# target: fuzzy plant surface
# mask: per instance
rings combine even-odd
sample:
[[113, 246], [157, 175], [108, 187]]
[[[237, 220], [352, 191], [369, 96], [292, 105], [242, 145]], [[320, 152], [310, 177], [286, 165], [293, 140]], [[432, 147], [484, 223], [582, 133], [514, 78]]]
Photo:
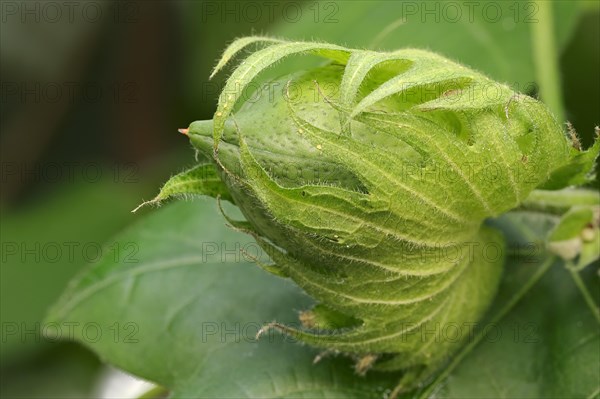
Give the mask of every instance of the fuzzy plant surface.
[[[448, 325], [472, 325], [481, 319], [496, 295], [507, 251], [504, 236], [487, 222], [510, 210], [534, 204], [561, 204], [551, 200], [553, 191], [585, 184], [593, 179], [594, 163], [600, 147], [598, 140], [589, 150], [582, 150], [573, 131], [565, 128], [539, 100], [516, 92], [482, 74], [429, 51], [415, 49], [381, 52], [347, 48], [328, 43], [292, 42], [263, 37], [248, 37], [232, 42], [213, 72], [217, 73], [243, 49], [255, 48], [233, 71], [221, 93], [213, 120], [195, 122], [183, 130], [198, 153], [199, 165], [167, 181], [154, 203], [172, 195], [203, 194], [227, 200], [238, 206], [247, 220], [228, 220], [233, 227], [251, 235], [270, 257], [270, 262], [255, 259], [262, 269], [293, 281], [317, 301], [315, 306], [299, 313], [300, 327], [274, 321], [264, 326], [260, 333], [275, 330], [322, 350], [322, 356], [339, 353], [353, 358], [358, 375], [373, 370], [400, 372], [401, 378], [394, 394], [412, 389], [424, 381], [465, 343], [466, 337], [451, 340], [423, 332], [443, 330]], [[580, 208], [558, 210], [565, 216], [563, 226], [554, 233], [554, 252], [566, 259], [574, 259], [589, 242], [597, 240], [598, 220], [597, 195], [588, 192]], [[264, 72], [284, 58], [294, 56], [323, 58], [322, 65], [275, 79], [264, 79]], [[581, 268], [595, 258], [594, 253], [583, 261]], [[584, 227], [593, 232], [584, 237], [579, 234]]]

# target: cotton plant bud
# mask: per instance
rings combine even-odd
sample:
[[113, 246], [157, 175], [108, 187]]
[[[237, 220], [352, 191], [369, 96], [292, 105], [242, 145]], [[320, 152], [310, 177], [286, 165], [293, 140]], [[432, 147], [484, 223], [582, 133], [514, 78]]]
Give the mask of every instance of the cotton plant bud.
[[[262, 330], [275, 329], [328, 353], [342, 353], [354, 359], [359, 375], [371, 369], [401, 372], [403, 389], [410, 389], [422, 381], [469, 338], [469, 328], [479, 321], [495, 296], [504, 264], [505, 246], [501, 233], [486, 225], [487, 220], [519, 206], [535, 188], [557, 189], [582, 184], [590, 179], [599, 142], [586, 152], [576, 146], [544, 104], [432, 52], [414, 49], [383, 52], [351, 49], [325, 43], [290, 42], [253, 36], [235, 41], [226, 51], [215, 73], [247, 45], [260, 45], [234, 69], [224, 88], [213, 120], [193, 122], [185, 132], [206, 163], [174, 178], [188, 183], [189, 191], [223, 197], [238, 206], [247, 220], [230, 223], [253, 236], [269, 255], [272, 263], [257, 262], [266, 270], [294, 281], [315, 300], [315, 306], [300, 313], [301, 326], [287, 326], [273, 321]], [[327, 61], [323, 65], [264, 82], [260, 74], [285, 57], [316, 55]], [[256, 89], [251, 99], [247, 94], [249, 86], [258, 82], [273, 90]], [[178, 191], [168, 182], [161, 198]]]

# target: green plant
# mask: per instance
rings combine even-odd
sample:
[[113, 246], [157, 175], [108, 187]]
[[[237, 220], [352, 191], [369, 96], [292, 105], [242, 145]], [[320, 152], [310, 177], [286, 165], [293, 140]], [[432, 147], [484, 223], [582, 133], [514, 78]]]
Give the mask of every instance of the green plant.
[[[574, 131], [564, 131], [544, 104], [435, 54], [420, 50], [401, 50], [387, 53], [350, 49], [324, 43], [288, 42], [256, 36], [237, 40], [225, 51], [213, 74], [217, 73], [240, 49], [261, 42], [267, 46], [251, 54], [233, 72], [221, 94], [214, 120], [194, 122], [183, 131], [206, 162], [168, 181], [155, 201], [177, 194], [202, 194], [229, 199], [241, 209], [247, 221], [227, 220], [234, 227], [253, 236], [275, 263], [256, 262], [265, 270], [293, 280], [319, 302], [299, 314], [303, 329], [275, 322], [266, 325], [259, 334], [273, 328], [330, 353], [343, 353], [355, 358], [355, 371], [362, 375], [369, 369], [404, 372], [392, 396], [421, 384], [467, 340], [441, 340], [433, 333], [425, 340], [413, 331], [477, 323], [494, 298], [501, 275], [506, 250], [502, 236], [483, 222], [525, 204], [545, 203], [553, 195], [535, 189], [556, 190], [590, 182], [600, 143], [583, 152]], [[548, 248], [566, 259], [580, 258], [579, 270], [597, 257], [598, 223], [598, 196], [591, 192], [566, 192], [557, 196], [568, 202], [558, 212], [565, 216], [550, 236]], [[252, 98], [243, 98], [250, 84], [267, 68], [289, 55], [312, 53], [332, 61], [327, 65], [272, 81], [254, 91]], [[584, 197], [584, 203], [574, 208], [567, 198]], [[495, 247], [502, 256], [485, 256], [490, 247]], [[580, 257], [584, 245], [592, 255]]]
[[[356, 30], [356, 22], [371, 18], [396, 27], [399, 2], [364, 3], [340, 8], [340, 23], [319, 31], [322, 39], [362, 49], [375, 35], [385, 49], [407, 46], [429, 48], [484, 71], [495, 80], [518, 83], [515, 92], [469, 69], [449, 63], [448, 79], [380, 100], [376, 106], [350, 117], [359, 104], [399, 71], [406, 75], [416, 58], [433, 62], [443, 58], [428, 52], [393, 51], [389, 53], [358, 51], [321, 43], [288, 44], [268, 37], [239, 40], [226, 52], [220, 68], [246, 45], [263, 48], [265, 69], [244, 89], [232, 79], [222, 94], [216, 121], [223, 124], [222, 136], [215, 142], [213, 121], [198, 121], [185, 130], [197, 151], [198, 166], [169, 180], [153, 203], [174, 195], [206, 194], [226, 200], [222, 205], [227, 216], [238, 211], [227, 202], [236, 202], [249, 218], [241, 223], [228, 216], [229, 223], [249, 236], [223, 228], [214, 202], [205, 197], [189, 202], [180, 201], [152, 214], [120, 236], [117, 243], [139, 242], [139, 264], [123, 264], [106, 257], [75, 280], [47, 317], [50, 322], [94, 322], [111, 331], [96, 342], [75, 336], [112, 364], [169, 388], [173, 397], [349, 397], [378, 399], [417, 386], [403, 398], [430, 397], [433, 392], [447, 398], [482, 397], [596, 397], [598, 392], [598, 281], [594, 267], [584, 267], [598, 258], [598, 237], [594, 213], [600, 199], [592, 190], [557, 188], [585, 183], [599, 144], [587, 151], [579, 151], [575, 133], [560, 126], [564, 116], [556, 74], [538, 73], [539, 68], [557, 70], [553, 62], [578, 14], [574, 3], [552, 3], [560, 19], [554, 44], [543, 19], [539, 25], [517, 24], [509, 36], [503, 24], [477, 23], [407, 24], [382, 41], [376, 23]], [[345, 337], [311, 334], [339, 328], [349, 331], [364, 319], [375, 320], [376, 312], [357, 314], [329, 306], [341, 302], [299, 280], [303, 271], [317, 278], [324, 268], [311, 265], [316, 258], [336, 270], [324, 281], [347, 296], [344, 283], [364, 284], [377, 269], [357, 270], [358, 261], [345, 265], [322, 253], [345, 243], [382, 248], [386, 241], [364, 227], [349, 235], [352, 218], [330, 217], [331, 211], [357, 209], [364, 220], [387, 223], [370, 210], [387, 209], [384, 186], [419, 179], [414, 172], [428, 166], [455, 174], [432, 180], [445, 188], [431, 193], [439, 198], [445, 193], [464, 200], [465, 207], [452, 203], [450, 207], [474, 222], [471, 231], [439, 220], [422, 202], [406, 207], [417, 223], [421, 216], [441, 237], [482, 256], [482, 247], [500, 249], [503, 259], [488, 254], [464, 265], [466, 280], [475, 283], [477, 309], [449, 314], [473, 327], [462, 331], [463, 342], [425, 340], [431, 359], [419, 359], [419, 342], [393, 342], [395, 351], [404, 349], [411, 363], [393, 372], [378, 371], [394, 355], [360, 347], [326, 350]], [[469, 150], [475, 145], [458, 115], [474, 117], [484, 129], [497, 122], [515, 134], [496, 144], [511, 155], [498, 176], [484, 165], [488, 153], [453, 152], [449, 159], [469, 173], [473, 166], [458, 161], [473, 155], [479, 168], [492, 174], [473, 182], [495, 206], [490, 214], [477, 209], [475, 199], [444, 160], [414, 149], [433, 143], [402, 143], [391, 128], [375, 133], [362, 118], [378, 116], [383, 127], [398, 116], [397, 104], [404, 104], [405, 126], [444, 126], [435, 130], [452, 148]], [[403, 267], [443, 267], [441, 246], [429, 253], [398, 240], [398, 247], [387, 246], [388, 254], [402, 254], [404, 262], [390, 256], [381, 265], [396, 268], [379, 274], [385, 281]], [[330, 65], [312, 66], [316, 57], [304, 56], [267, 68], [268, 61], [284, 55], [283, 49], [334, 57]], [[315, 31], [312, 19], [271, 30], [279, 36], [302, 39]], [[359, 163], [370, 163], [386, 171], [401, 164], [394, 151], [400, 147], [407, 167], [390, 182]], [[112, 334], [116, 322], [121, 326], [135, 320], [137, 344], [125, 344]], [[555, 118], [551, 116], [544, 105], [518, 92], [535, 78]], [[421, 111], [428, 106], [419, 96], [447, 106], [479, 98], [472, 109]], [[419, 282], [439, 283], [430, 276], [398, 278], [410, 295], [418, 294]], [[280, 206], [298, 200], [305, 207], [318, 201], [319, 211], [292, 214], [298, 207]], [[254, 234], [276, 265], [254, 254]], [[356, 78], [340, 90], [353, 53]], [[512, 199], [508, 177], [518, 172], [520, 195]], [[291, 344], [278, 330], [310, 343], [305, 346]], [[370, 323], [372, 335], [381, 336], [389, 326]], [[475, 24], [487, 41], [471, 42]], [[290, 133], [280, 135], [260, 125], [262, 121]], [[549, 145], [533, 145], [527, 136], [549, 139]], [[338, 156], [341, 150], [366, 152], [368, 156]], [[411, 255], [430, 255], [426, 263], [409, 262]], [[463, 41], [439, 41], [445, 34], [457, 34]], [[232, 105], [228, 96], [240, 96], [231, 114], [224, 104]], [[397, 316], [383, 311], [380, 315], [399, 326]], [[363, 250], [362, 255], [385, 256], [386, 251]], [[469, 93], [468, 87], [495, 89], [485, 93]], [[541, 121], [529, 135], [525, 133], [535, 118]], [[299, 281], [310, 297], [283, 275]], [[378, 146], [355, 148], [353, 140]], [[427, 305], [419, 302], [414, 309], [426, 313]], [[420, 238], [427, 235], [413, 227], [409, 231]], [[239, 76], [251, 57], [233, 72]], [[268, 81], [273, 70], [283, 77]], [[304, 196], [298, 186], [311, 185]], [[391, 280], [382, 284], [390, 295]], [[529, 41], [530, 30], [536, 29], [535, 39]], [[473, 276], [479, 272], [486, 284]], [[269, 274], [250, 263], [259, 263]], [[333, 356], [339, 351], [351, 356]], [[397, 304], [399, 311], [410, 306]]]

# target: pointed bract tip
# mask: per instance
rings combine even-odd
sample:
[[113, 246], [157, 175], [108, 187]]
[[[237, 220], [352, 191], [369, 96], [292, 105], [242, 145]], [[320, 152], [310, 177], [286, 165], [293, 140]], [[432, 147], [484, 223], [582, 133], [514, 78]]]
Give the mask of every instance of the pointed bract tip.
[[177, 132], [181, 132], [180, 133], [187, 136], [189, 131], [189, 129], [187, 128], [181, 128], [177, 130], [179, 131]]

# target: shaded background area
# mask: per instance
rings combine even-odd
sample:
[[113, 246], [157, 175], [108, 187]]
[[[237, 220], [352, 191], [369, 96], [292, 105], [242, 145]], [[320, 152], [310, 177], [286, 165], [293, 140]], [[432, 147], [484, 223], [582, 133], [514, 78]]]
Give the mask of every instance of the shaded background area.
[[[0, 129], [1, 183], [0, 199], [1, 235], [1, 393], [3, 397], [78, 397], [94, 395], [102, 365], [95, 355], [74, 344], [51, 341], [41, 336], [45, 327], [40, 324], [47, 307], [58, 297], [70, 278], [86, 263], [92, 263], [103, 253], [135, 257], [135, 249], [114, 248], [109, 241], [113, 235], [142, 215], [129, 212], [140, 202], [151, 198], [169, 176], [195, 163], [188, 142], [176, 130], [197, 119], [211, 119], [224, 75], [208, 83], [209, 72], [225, 46], [236, 37], [251, 34], [274, 34], [307, 40], [315, 38], [366, 47], [388, 25], [379, 23], [375, 12], [370, 18], [362, 11], [366, 2], [280, 2], [271, 10], [258, 1], [260, 16], [243, 7], [244, 2], [192, 1], [76, 1], [68, 8], [61, 2], [1, 1]], [[560, 58], [567, 115], [587, 146], [592, 140], [594, 127], [600, 122], [600, 26], [598, 9], [590, 2], [574, 20]], [[431, 35], [431, 47], [467, 46], [458, 38]], [[380, 46], [387, 49], [422, 44], [394, 40], [393, 34]], [[561, 15], [557, 15], [557, 25], [562, 27]], [[423, 35], [430, 30], [422, 23]], [[296, 18], [297, 10], [303, 10], [301, 18]]]

